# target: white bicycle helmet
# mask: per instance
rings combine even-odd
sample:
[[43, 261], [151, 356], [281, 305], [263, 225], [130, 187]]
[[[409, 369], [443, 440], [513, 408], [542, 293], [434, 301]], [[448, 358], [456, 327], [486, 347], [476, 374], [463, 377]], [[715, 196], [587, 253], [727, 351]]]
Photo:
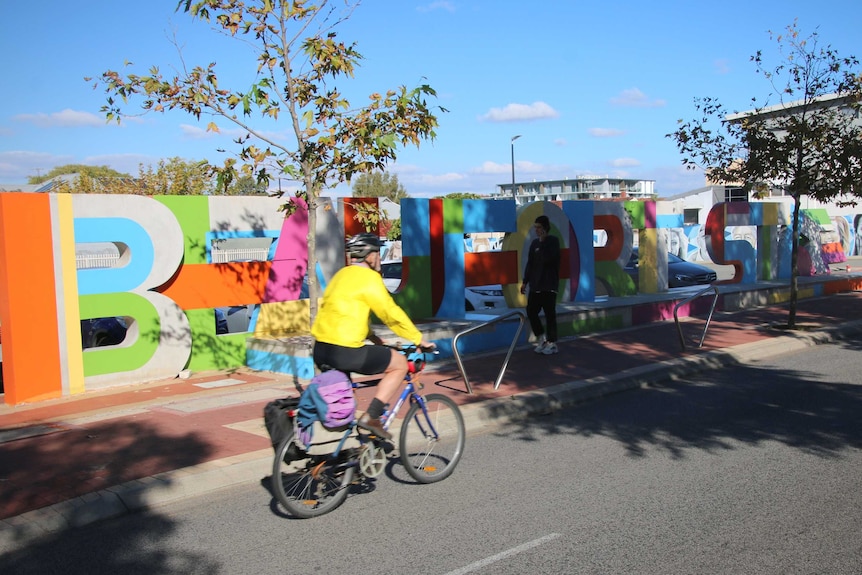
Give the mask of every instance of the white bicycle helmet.
[[379, 238], [373, 234], [369, 233], [361, 233], [349, 238], [346, 242], [345, 247], [346, 251], [350, 258], [362, 260], [368, 256], [371, 252], [379, 252], [381, 246]]

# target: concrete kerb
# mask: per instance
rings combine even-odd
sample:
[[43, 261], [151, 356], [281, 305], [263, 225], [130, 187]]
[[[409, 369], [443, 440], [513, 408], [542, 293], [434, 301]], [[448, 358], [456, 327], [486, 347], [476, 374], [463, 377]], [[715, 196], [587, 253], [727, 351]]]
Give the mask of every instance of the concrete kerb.
[[477, 404], [462, 407], [466, 424], [470, 432], [469, 421], [482, 427], [492, 422], [497, 424], [522, 420], [531, 417], [549, 414], [600, 397], [687, 376], [707, 370], [744, 364], [830, 342], [862, 333], [862, 321], [855, 321], [810, 332], [798, 332], [697, 355], [674, 359], [634, 368], [611, 375], [572, 381], [544, 389], [490, 400]]
[[272, 464], [272, 449], [266, 449], [184, 468], [128, 482], [0, 521], [0, 552], [7, 552], [24, 546], [42, 536], [75, 527], [79, 527], [138, 511], [153, 509], [191, 497], [202, 495], [237, 485], [259, 482], [263, 474], [268, 474]]
[[[152, 509], [184, 499], [243, 484], [256, 483], [269, 474], [272, 462], [272, 450], [266, 449], [210, 462], [133, 481], [0, 521], [0, 552], [7, 552], [24, 546], [42, 536], [74, 527], [78, 527], [137, 511]], [[631, 369], [617, 374], [573, 381], [542, 390], [526, 392], [462, 407], [467, 433], [474, 432], [486, 427], [552, 413], [600, 397], [689, 375], [711, 369], [743, 364], [837, 340], [862, 333], [862, 320], [809, 332], [798, 332], [699, 355], [675, 359]]]

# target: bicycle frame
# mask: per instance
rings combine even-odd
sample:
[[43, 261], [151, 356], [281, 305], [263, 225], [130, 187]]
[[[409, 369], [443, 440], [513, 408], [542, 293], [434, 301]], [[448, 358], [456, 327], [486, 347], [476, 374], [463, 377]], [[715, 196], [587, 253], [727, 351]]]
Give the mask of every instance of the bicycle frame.
[[[423, 397], [418, 393], [410, 373], [408, 373], [405, 378], [406, 385], [400, 394], [395, 404], [391, 409], [387, 409], [381, 417], [384, 429], [388, 430], [395, 418], [394, 416], [398, 413], [407, 400], [411, 398], [420, 405], [429, 429], [424, 429], [422, 422], [417, 422], [425, 434], [429, 431], [435, 440], [439, 438], [438, 432], [434, 427], [428, 415], [426, 405]], [[347, 440], [355, 430], [357, 426], [355, 419], [346, 431], [333, 452], [329, 457], [332, 458], [337, 458], [340, 454]], [[368, 440], [359, 435], [360, 442], [364, 443]]]
[[421, 397], [414, 393], [415, 391], [411, 376], [410, 376], [409, 372], [405, 378], [406, 384], [394, 406], [392, 409], [387, 409], [381, 417], [383, 420], [383, 427], [388, 431], [391, 424], [394, 419], [394, 415], [398, 413], [403, 405], [410, 396], [413, 395], [421, 401]]

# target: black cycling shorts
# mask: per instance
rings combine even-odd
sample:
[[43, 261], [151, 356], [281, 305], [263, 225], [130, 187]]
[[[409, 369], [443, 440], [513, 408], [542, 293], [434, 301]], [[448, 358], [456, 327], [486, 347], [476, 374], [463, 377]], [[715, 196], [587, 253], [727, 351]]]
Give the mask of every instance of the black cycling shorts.
[[322, 342], [315, 342], [313, 350], [313, 359], [318, 368], [323, 369], [327, 367], [348, 373], [357, 373], [367, 375], [374, 375], [383, 373], [388, 368], [391, 361], [391, 349], [387, 347], [374, 345], [367, 345], [357, 348], [346, 347]]

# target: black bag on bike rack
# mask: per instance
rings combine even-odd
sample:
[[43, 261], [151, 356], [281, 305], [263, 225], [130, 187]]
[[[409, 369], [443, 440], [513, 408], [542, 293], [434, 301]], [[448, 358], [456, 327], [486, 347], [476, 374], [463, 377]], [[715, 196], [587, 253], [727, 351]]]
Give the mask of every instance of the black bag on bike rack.
[[293, 421], [288, 412], [297, 408], [299, 404], [299, 397], [286, 397], [286, 398], [274, 400], [266, 404], [264, 408], [264, 423], [272, 443], [273, 449], [277, 450], [279, 445], [293, 430]]

